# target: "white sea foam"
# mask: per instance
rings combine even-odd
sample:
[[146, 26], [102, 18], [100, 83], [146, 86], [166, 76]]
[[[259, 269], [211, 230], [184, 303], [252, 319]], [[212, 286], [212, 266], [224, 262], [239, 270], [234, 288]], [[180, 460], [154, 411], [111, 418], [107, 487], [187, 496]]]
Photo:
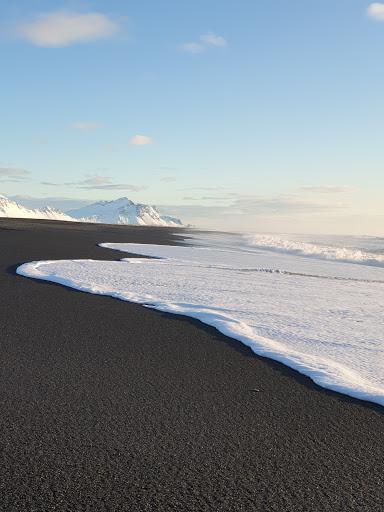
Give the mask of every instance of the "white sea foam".
[[179, 247], [133, 244], [100, 244], [104, 247], [161, 259], [127, 258], [117, 261], [70, 260], [27, 263], [18, 268], [18, 273], [25, 276], [57, 282], [84, 291], [111, 296], [161, 310], [193, 317], [246, 344], [256, 353], [282, 362], [308, 376], [322, 386], [356, 397], [384, 405], [384, 269], [367, 266], [310, 259], [266, 250], [250, 250], [239, 243], [241, 237], [225, 237], [218, 235], [211, 237], [211, 247]]
[[[302, 237], [290, 235], [282, 236], [263, 234], [249, 234], [244, 237], [245, 243], [251, 247], [284, 253], [321, 259], [362, 264], [376, 266], [384, 267], [384, 254], [375, 253], [374, 248], [366, 250], [358, 247], [348, 246], [338, 243], [332, 245], [328, 245], [330, 240], [328, 236], [328, 243], [322, 243], [316, 240], [316, 243], [306, 240]], [[349, 237], [350, 244], [354, 237]], [[361, 239], [355, 241], [361, 244]], [[339, 242], [335, 236], [335, 242]], [[368, 237], [364, 240], [368, 241]]]

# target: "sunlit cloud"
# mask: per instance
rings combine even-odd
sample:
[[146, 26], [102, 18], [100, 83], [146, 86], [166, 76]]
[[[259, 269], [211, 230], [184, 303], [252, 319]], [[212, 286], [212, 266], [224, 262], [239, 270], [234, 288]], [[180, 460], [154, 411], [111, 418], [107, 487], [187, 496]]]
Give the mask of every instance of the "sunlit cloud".
[[120, 28], [118, 23], [105, 15], [97, 12], [83, 13], [61, 10], [53, 12], [38, 15], [35, 19], [21, 24], [17, 26], [16, 31], [17, 35], [23, 39], [37, 46], [44, 47], [64, 47], [72, 44], [81, 43], [102, 39], [110, 38], [116, 34]]
[[151, 137], [144, 135], [133, 135], [129, 140], [129, 144], [132, 145], [140, 146], [149, 145], [153, 144], [153, 140]]
[[378, 21], [384, 22], [384, 3], [380, 3], [376, 2], [377, 3], [372, 3], [368, 6], [367, 11], [368, 16]]

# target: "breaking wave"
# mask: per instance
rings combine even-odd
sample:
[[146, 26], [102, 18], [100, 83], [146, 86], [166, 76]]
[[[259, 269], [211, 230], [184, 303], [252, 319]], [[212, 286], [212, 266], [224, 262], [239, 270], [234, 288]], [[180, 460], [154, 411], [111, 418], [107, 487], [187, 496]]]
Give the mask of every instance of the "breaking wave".
[[292, 238], [283, 238], [279, 236], [259, 234], [250, 234], [245, 236], [246, 244], [251, 247], [274, 252], [320, 259], [367, 265], [371, 266], [384, 267], [384, 255], [373, 251], [374, 249], [368, 250], [352, 247], [344, 247], [338, 244], [333, 245], [319, 244]]

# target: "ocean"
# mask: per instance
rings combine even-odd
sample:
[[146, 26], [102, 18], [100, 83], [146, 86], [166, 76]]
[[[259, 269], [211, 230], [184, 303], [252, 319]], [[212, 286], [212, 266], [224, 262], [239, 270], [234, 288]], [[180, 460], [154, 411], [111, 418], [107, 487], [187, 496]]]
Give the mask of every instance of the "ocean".
[[120, 261], [70, 260], [33, 262], [22, 265], [17, 272], [22, 275], [51, 281], [92, 293], [108, 295], [172, 313], [190, 316], [216, 328], [223, 333], [247, 345], [257, 354], [279, 361], [309, 377], [321, 386], [355, 397], [384, 405], [384, 238], [376, 237], [324, 236], [247, 233], [192, 232], [184, 247], [133, 244], [101, 243], [105, 247], [152, 258], [125, 258]]

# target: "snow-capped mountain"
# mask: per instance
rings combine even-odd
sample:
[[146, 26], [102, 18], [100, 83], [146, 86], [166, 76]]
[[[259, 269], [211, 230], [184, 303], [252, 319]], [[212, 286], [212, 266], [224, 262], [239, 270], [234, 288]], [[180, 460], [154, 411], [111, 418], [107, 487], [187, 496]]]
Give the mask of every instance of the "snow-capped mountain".
[[4, 196], [0, 195], [0, 217], [24, 218], [45, 219], [54, 220], [71, 221], [75, 222], [77, 220], [62, 212], [51, 207], [47, 206], [43, 208], [39, 209], [31, 209], [27, 208], [12, 200]]
[[44, 219], [77, 222], [85, 222], [115, 224], [136, 225], [164, 226], [179, 227], [183, 225], [181, 221], [177, 218], [160, 214], [157, 209], [149, 205], [141, 204], [137, 204], [125, 197], [111, 201], [101, 201], [78, 209], [74, 209], [66, 213], [49, 206], [39, 209], [34, 209], [28, 208], [4, 196], [0, 195], [0, 217], [26, 218], [37, 219]]
[[183, 225], [180, 219], [168, 216], [162, 216], [158, 210], [152, 206], [143, 204], [135, 203], [126, 197], [123, 197], [116, 200], [108, 201], [102, 201], [77, 209], [69, 210], [68, 215], [84, 222], [91, 222], [113, 224], [140, 225], [163, 226], [170, 226], [179, 227]]

